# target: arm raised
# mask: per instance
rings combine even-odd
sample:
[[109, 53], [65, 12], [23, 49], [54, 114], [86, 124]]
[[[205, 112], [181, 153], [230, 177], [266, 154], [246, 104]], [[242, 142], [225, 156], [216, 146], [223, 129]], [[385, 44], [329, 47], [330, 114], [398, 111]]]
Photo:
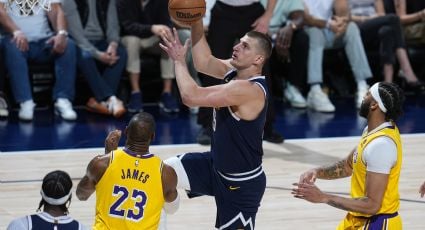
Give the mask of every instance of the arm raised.
[[197, 71], [201, 72], [213, 77], [221, 79], [224, 78], [225, 73], [227, 73], [232, 67], [229, 62], [229, 60], [225, 60], [219, 59], [213, 56], [210, 48], [206, 40], [202, 20], [199, 20], [192, 25], [191, 29], [192, 51], [192, 55], [194, 64]]

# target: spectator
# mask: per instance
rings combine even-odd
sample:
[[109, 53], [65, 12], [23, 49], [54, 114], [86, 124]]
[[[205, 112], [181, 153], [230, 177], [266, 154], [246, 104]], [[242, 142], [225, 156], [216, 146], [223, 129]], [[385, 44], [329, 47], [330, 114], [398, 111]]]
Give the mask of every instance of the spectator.
[[3, 59], [2, 43], [3, 41], [0, 35], [0, 118], [7, 118], [9, 113], [8, 110], [7, 101], [6, 103], [4, 92], [4, 81], [5, 73]]
[[424, 90], [425, 87], [417, 78], [410, 64], [406, 50], [400, 22], [399, 18], [395, 15], [391, 14], [385, 15], [384, 5], [382, 0], [349, 0], [351, 10], [352, 20], [358, 24], [360, 30], [363, 43], [366, 49], [374, 49], [374, 47], [379, 47], [380, 56], [383, 67], [384, 80], [387, 82], [393, 82], [393, 66], [396, 57], [401, 65], [400, 66], [402, 72], [408, 85], [419, 90]]
[[306, 24], [311, 26], [306, 30], [309, 36], [310, 42], [308, 62], [308, 81], [310, 88], [307, 99], [307, 106], [319, 112], [334, 112], [335, 108], [326, 94], [322, 91], [321, 86], [323, 79], [322, 62], [324, 49], [344, 47], [353, 73], [357, 82], [357, 88], [356, 107], [360, 108], [362, 100], [368, 89], [366, 79], [372, 77], [372, 75], [365, 52], [361, 39], [359, 29], [355, 23], [349, 21], [348, 12], [349, 14], [348, 4], [347, 0], [324, 0], [320, 1], [312, 0], [304, 0], [306, 8], [305, 12]]
[[[220, 59], [226, 59], [232, 54], [234, 43], [246, 34], [249, 30], [255, 30], [260, 32], [267, 33], [270, 20], [272, 16], [276, 4], [276, 0], [268, 0], [266, 9], [257, 0], [217, 0], [211, 10], [207, 39], [213, 55]], [[211, 125], [212, 121], [212, 108], [201, 107], [199, 110], [197, 123], [202, 126], [197, 138], [197, 143], [205, 145], [209, 145], [211, 142], [212, 129]], [[268, 100], [267, 118], [264, 130], [264, 140], [276, 143], [283, 143], [283, 137], [273, 129], [274, 116], [274, 112], [272, 100]], [[222, 83], [216, 79], [202, 74], [199, 75], [203, 88]], [[266, 78], [270, 88], [270, 78]]]
[[407, 0], [385, 0], [385, 6], [387, 12], [395, 12], [400, 18], [401, 23], [404, 27], [404, 33], [407, 44], [418, 45], [425, 45], [425, 1], [421, 0], [409, 0], [407, 5]]
[[[50, 229], [58, 229], [81, 230], [89, 230], [85, 226], [68, 215], [69, 213], [68, 209], [71, 202], [72, 192], [72, 181], [68, 173], [58, 170], [49, 173], [44, 177], [40, 193], [42, 198], [37, 210], [39, 213], [19, 218], [12, 221], [6, 230], [11, 230]], [[44, 212], [40, 212], [42, 207]]]
[[284, 91], [284, 97], [288, 100], [292, 107], [299, 108], [306, 108], [306, 101], [299, 89], [305, 88], [306, 78], [306, 69], [308, 56], [309, 44], [308, 36], [303, 28], [304, 18], [304, 8], [302, 0], [285, 0], [277, 2], [270, 24], [269, 33], [275, 42], [271, 61], [280, 68], [281, 68], [282, 61], [287, 63], [288, 71], [286, 87]]
[[118, 15], [122, 31], [122, 41], [127, 50], [128, 55], [127, 70], [130, 75], [130, 82], [132, 91], [128, 108], [129, 112], [137, 112], [142, 110], [142, 93], [139, 86], [140, 72], [140, 52], [147, 52], [161, 55], [161, 59], [160, 63], [161, 69], [161, 76], [163, 80], [163, 90], [159, 106], [166, 112], [179, 112], [179, 107], [176, 98], [173, 97], [172, 90], [173, 79], [175, 79], [173, 62], [159, 47], [160, 36], [163, 34], [171, 34], [171, 29], [172, 24], [168, 13], [166, 0], [144, 1], [142, 3], [139, 1], [117, 0]]
[[100, 1], [92, 0], [68, 0], [63, 2], [65, 15], [66, 15], [70, 34], [73, 37], [80, 49], [77, 50], [78, 59], [78, 64], [82, 72], [88, 81], [95, 98], [90, 98], [87, 104], [88, 110], [105, 114], [111, 114], [115, 117], [121, 117], [126, 111], [122, 101], [116, 97], [117, 89], [127, 60], [126, 51], [120, 44], [119, 26], [116, 7], [115, 0], [104, 0]]
[[[76, 112], [73, 110], [71, 102], [74, 97], [75, 89], [76, 63], [76, 48], [74, 42], [67, 37], [66, 25], [63, 11], [61, 5], [60, 0], [51, 0], [51, 9], [47, 12], [43, 10], [31, 13], [27, 16], [18, 14], [23, 13], [20, 11], [16, 1], [0, 0], [0, 22], [7, 33], [4, 42], [4, 52], [7, 57], [5, 64], [11, 80], [12, 90], [16, 101], [21, 104], [18, 116], [22, 120], [32, 121], [35, 104], [32, 99], [30, 81], [27, 61], [30, 60], [39, 63], [54, 61], [56, 81], [53, 90], [53, 97], [55, 110], [64, 120], [76, 120], [77, 116]], [[5, 4], [10, 4], [10, 9], [5, 8]], [[49, 22], [53, 26], [54, 32], [49, 26]]]

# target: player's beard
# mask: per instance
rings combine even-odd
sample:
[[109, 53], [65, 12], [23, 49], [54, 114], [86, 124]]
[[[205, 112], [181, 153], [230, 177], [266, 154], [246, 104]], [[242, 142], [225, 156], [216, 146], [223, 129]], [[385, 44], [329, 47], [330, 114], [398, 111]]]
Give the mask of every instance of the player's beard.
[[359, 114], [360, 116], [365, 118], [367, 119], [368, 117], [370, 105], [370, 101], [363, 100], [361, 105], [360, 107]]

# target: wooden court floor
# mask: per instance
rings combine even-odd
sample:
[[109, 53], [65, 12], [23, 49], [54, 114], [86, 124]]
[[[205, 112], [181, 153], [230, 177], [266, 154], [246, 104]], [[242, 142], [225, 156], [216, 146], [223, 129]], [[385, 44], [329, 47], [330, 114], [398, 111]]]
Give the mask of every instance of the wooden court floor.
[[[291, 184], [297, 181], [300, 174], [307, 169], [334, 162], [343, 157], [357, 144], [358, 138], [340, 138], [318, 139], [288, 140], [283, 145], [264, 144], [265, 154], [263, 166], [267, 175], [267, 189], [257, 216], [256, 229], [266, 230], [275, 229], [320, 229], [327, 230], [334, 228], [344, 216], [345, 212], [323, 204], [313, 204], [292, 197], [290, 193]], [[9, 222], [14, 218], [35, 212], [40, 200], [39, 192], [42, 178], [47, 172], [57, 169], [66, 170], [74, 179], [74, 186], [85, 172], [86, 166], [90, 159], [97, 154], [102, 153], [102, 149], [79, 149], [75, 150], [64, 150], [25, 152], [4, 152], [0, 154], [0, 229], [5, 229]], [[425, 179], [425, 134], [403, 135], [404, 153], [402, 174], [400, 180], [401, 206], [400, 213], [403, 219], [404, 229], [411, 230], [425, 230], [425, 199], [421, 199], [418, 193], [419, 186]], [[215, 215], [215, 205], [212, 197], [202, 197], [189, 200], [183, 195], [179, 211], [174, 215], [168, 216], [167, 224], [169, 230], [214, 229]], [[78, 201], [74, 195], [70, 210], [70, 215], [81, 221], [89, 227], [93, 221], [95, 200], [93, 195], [87, 202]], [[204, 151], [208, 148], [194, 144], [192, 145], [152, 146], [151, 152], [159, 155], [164, 159], [177, 154], [192, 151]], [[342, 179], [335, 181], [317, 181], [318, 186], [325, 191], [344, 194], [349, 193], [349, 179]]]

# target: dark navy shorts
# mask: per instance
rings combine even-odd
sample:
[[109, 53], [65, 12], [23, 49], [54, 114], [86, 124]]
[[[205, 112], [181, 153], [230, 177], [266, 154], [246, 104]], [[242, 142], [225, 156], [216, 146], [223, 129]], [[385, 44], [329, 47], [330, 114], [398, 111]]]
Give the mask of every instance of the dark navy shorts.
[[188, 192], [188, 196], [192, 198], [197, 196], [204, 195], [214, 196], [217, 208], [216, 224], [216, 228], [221, 229], [254, 229], [255, 223], [255, 218], [266, 187], [266, 177], [261, 166], [256, 169], [247, 172], [235, 174], [227, 174], [217, 171], [214, 167], [210, 151], [203, 153], [188, 153], [179, 157], [187, 174], [189, 180], [191, 191]]

